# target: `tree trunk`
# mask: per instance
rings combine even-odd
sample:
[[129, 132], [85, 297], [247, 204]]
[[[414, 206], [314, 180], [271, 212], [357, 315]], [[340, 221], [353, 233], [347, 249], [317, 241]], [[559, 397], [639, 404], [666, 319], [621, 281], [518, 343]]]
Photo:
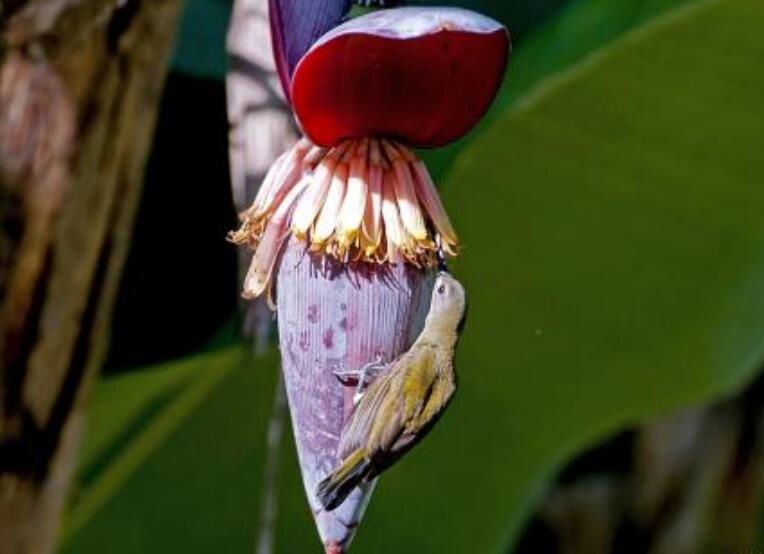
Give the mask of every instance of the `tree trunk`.
[[178, 0], [9, 0], [0, 4], [0, 289], [0, 554], [53, 552], [58, 522], [72, 471], [88, 386], [103, 358], [112, 308], [141, 186], [143, 168], [151, 138], [179, 6]]

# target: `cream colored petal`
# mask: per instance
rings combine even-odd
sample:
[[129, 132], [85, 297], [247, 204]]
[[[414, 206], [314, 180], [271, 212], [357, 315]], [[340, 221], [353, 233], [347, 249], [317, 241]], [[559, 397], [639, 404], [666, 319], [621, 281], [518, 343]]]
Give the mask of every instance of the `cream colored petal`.
[[437, 231], [446, 242], [452, 245], [458, 244], [458, 237], [452, 225], [429, 173], [423, 161], [418, 160], [411, 164], [411, 168], [415, 178], [417, 196], [424, 207], [429, 217], [432, 221]]
[[406, 230], [417, 240], [427, 240], [428, 234], [415, 191], [413, 177], [410, 172], [407, 161], [402, 152], [394, 143], [383, 139], [381, 143], [385, 154], [391, 164], [395, 177], [395, 193], [398, 203], [401, 219]]
[[327, 156], [319, 165], [312, 177], [310, 184], [300, 199], [295, 209], [292, 219], [292, 231], [299, 239], [304, 239], [308, 231], [313, 224], [324, 203], [331, 184], [333, 175], [337, 164], [337, 158]]
[[394, 189], [394, 174], [390, 171], [385, 171], [383, 181], [383, 190], [381, 211], [384, 224], [384, 230], [387, 241], [387, 254], [388, 260], [394, 263], [398, 259], [401, 246], [404, 240], [403, 236], [404, 230], [401, 222], [397, 203], [395, 198]]
[[311, 170], [315, 168], [318, 163], [326, 156], [327, 150], [324, 148], [317, 146], [312, 146], [306, 153], [302, 161], [303, 170]]
[[276, 177], [278, 176], [285, 161], [289, 155], [289, 150], [277, 158], [270, 167], [259, 188], [252, 204], [248, 210], [242, 215], [246, 218], [246, 214], [252, 214], [263, 211], [265, 199], [273, 194], [273, 190], [277, 185]]
[[247, 274], [245, 278], [242, 296], [246, 298], [255, 298], [267, 290], [278, 255], [284, 240], [288, 234], [289, 216], [297, 200], [309, 183], [307, 176], [299, 182], [285, 197], [268, 223], [263, 236], [255, 252]]
[[365, 254], [370, 256], [380, 243], [382, 232], [382, 216], [381, 212], [382, 202], [382, 194], [384, 173], [382, 168], [378, 166], [371, 166], [369, 173], [369, 193], [367, 197], [366, 207], [363, 224], [363, 237], [362, 241]]
[[352, 145], [352, 141], [345, 141], [339, 145], [329, 150], [314, 173], [313, 182], [301, 199], [295, 211], [292, 221], [292, 227], [294, 234], [300, 238], [304, 238], [312, 225], [314, 225], [327, 197], [337, 165]]
[[393, 162], [393, 166], [395, 195], [398, 203], [401, 219], [406, 230], [417, 240], [425, 240], [429, 237], [414, 186], [413, 179], [409, 169], [409, 164], [402, 158], [398, 158]]
[[387, 262], [394, 264], [400, 263], [402, 261], [402, 257], [400, 251], [398, 247], [389, 236], [386, 234], [384, 238], [386, 245], [386, 253], [385, 258]]
[[343, 202], [346, 193], [349, 168], [345, 162], [341, 162], [336, 167], [329, 190], [311, 235], [311, 242], [315, 244], [322, 244], [331, 237], [336, 228], [338, 214]]
[[315, 146], [310, 140], [305, 137], [301, 137], [295, 144], [293, 149], [299, 153], [300, 158], [304, 157], [309, 150]]
[[338, 217], [337, 234], [337, 239], [341, 248], [348, 248], [355, 240], [359, 232], [365, 210], [368, 191], [368, 140], [364, 139], [359, 141], [350, 163], [350, 167], [347, 191]]
[[286, 229], [276, 227], [274, 223], [270, 222], [263, 237], [253, 257], [248, 271], [244, 280], [242, 296], [248, 299], [253, 299], [259, 296], [265, 291], [268, 286], [275, 261], [284, 238]]
[[262, 206], [253, 214], [258, 217], [278, 208], [282, 200], [302, 177], [304, 173], [303, 169], [301, 165], [301, 161], [306, 152], [300, 148], [302, 142], [298, 142], [289, 152], [278, 172], [274, 178], [276, 186], [271, 187], [263, 201]]

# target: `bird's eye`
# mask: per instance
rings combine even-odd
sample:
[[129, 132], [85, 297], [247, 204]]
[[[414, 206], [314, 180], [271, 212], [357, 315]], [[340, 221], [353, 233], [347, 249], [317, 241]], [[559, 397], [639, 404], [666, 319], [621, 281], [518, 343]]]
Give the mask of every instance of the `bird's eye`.
[[439, 294], [443, 294], [445, 292], [446, 286], [444, 285], [440, 285], [437, 290]]

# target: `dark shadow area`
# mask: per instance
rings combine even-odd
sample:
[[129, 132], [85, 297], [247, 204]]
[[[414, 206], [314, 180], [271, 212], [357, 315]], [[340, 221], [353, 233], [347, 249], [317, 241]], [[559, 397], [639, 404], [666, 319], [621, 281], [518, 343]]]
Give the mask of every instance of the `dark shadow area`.
[[201, 79], [173, 73], [168, 78], [151, 155], [147, 168], [145, 188], [135, 225], [133, 238], [116, 307], [111, 345], [105, 371], [110, 372], [185, 355], [198, 350], [235, 312], [237, 295], [237, 257], [235, 248], [226, 241], [226, 233], [235, 226], [236, 220], [230, 192], [227, 156], [227, 126], [224, 83], [220, 81]]

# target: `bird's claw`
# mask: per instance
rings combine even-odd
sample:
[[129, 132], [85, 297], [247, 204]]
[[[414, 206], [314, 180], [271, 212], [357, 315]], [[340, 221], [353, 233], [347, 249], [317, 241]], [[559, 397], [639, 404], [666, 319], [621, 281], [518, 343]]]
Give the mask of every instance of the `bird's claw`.
[[359, 369], [341, 370], [334, 370], [333, 372], [336, 377], [346, 384], [351, 384], [356, 383], [363, 378], [370, 376], [374, 376], [384, 369], [385, 365], [379, 358], [377, 361], [366, 364]]
[[356, 370], [335, 370], [333, 374], [345, 384], [356, 383], [356, 388], [353, 400], [354, 404], [357, 404], [363, 396], [367, 383], [368, 378], [376, 376], [386, 367], [379, 356], [376, 361], [367, 364]]

